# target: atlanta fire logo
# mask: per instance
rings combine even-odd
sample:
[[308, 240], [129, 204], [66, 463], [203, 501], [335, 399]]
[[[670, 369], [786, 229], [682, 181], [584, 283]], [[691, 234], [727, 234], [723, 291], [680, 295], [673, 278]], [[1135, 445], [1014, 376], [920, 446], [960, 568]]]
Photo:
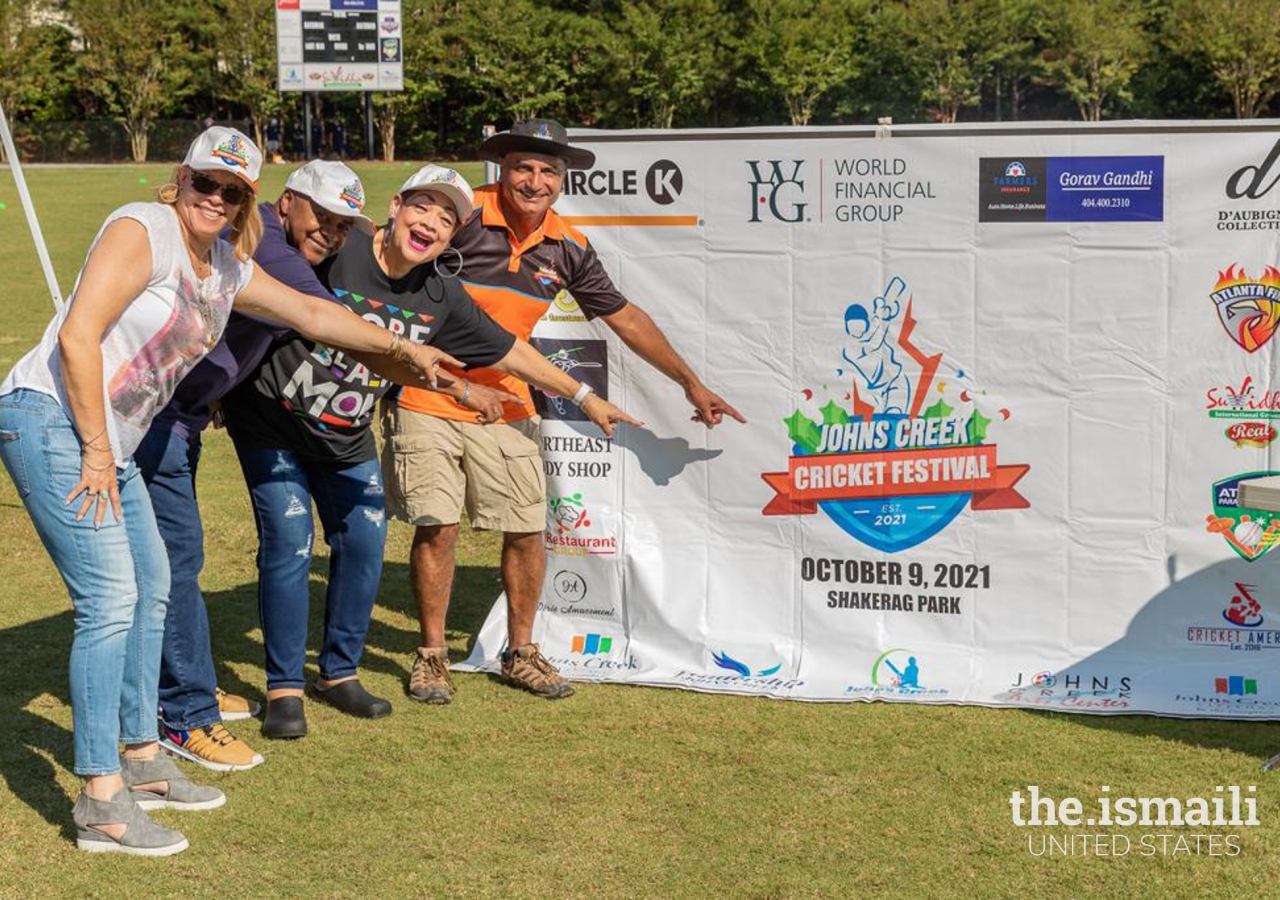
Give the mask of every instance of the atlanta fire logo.
[[1025, 464], [999, 465], [993, 435], [1011, 418], [1012, 412], [989, 400], [963, 368], [945, 363], [942, 353], [929, 355], [912, 338], [917, 323], [905, 280], [895, 276], [874, 300], [850, 304], [844, 311], [842, 345], [836, 362], [834, 383], [803, 389], [798, 409], [784, 421], [792, 450], [787, 471], [761, 474], [763, 479], [777, 494], [762, 511], [766, 515], [809, 515], [821, 510], [846, 533], [872, 548], [891, 553], [914, 547], [946, 528], [966, 507], [978, 511], [1028, 508], [1029, 502], [1013, 487], [1031, 468]]
[[1251, 354], [1271, 341], [1280, 323], [1280, 272], [1274, 266], [1266, 266], [1258, 279], [1251, 279], [1243, 268], [1239, 268], [1233, 263], [1224, 271], [1220, 271], [1218, 280], [1211, 294], [1222, 326], [1237, 344]]

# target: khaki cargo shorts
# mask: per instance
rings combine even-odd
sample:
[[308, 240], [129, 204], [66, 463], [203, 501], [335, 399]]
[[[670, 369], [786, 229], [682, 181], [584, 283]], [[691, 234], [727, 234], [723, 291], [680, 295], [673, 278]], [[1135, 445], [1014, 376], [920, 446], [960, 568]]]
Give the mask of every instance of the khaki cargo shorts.
[[542, 532], [545, 528], [546, 483], [540, 452], [540, 419], [536, 417], [509, 424], [499, 423], [485, 425], [436, 417], [385, 403], [382, 418], [384, 440], [382, 460], [388, 512], [395, 518], [415, 525], [446, 525], [458, 523], [464, 505], [473, 528], [518, 533]]

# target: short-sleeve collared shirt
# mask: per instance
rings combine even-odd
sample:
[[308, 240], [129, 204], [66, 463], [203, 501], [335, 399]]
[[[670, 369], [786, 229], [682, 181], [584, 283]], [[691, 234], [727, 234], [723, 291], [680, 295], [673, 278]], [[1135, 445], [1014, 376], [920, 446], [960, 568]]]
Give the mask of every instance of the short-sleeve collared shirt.
[[[459, 276], [473, 300], [498, 323], [521, 339], [528, 340], [534, 327], [553, 301], [568, 291], [588, 319], [610, 314], [624, 307], [628, 300], [618, 291], [585, 236], [565, 222], [554, 210], [549, 210], [541, 227], [520, 243], [502, 213], [497, 185], [488, 185], [476, 190], [476, 211], [459, 230], [450, 245], [462, 255], [462, 268]], [[472, 421], [475, 415], [444, 394], [406, 387], [397, 401], [406, 408], [444, 418]], [[495, 386], [526, 399], [524, 410], [518, 415], [509, 404], [503, 421], [517, 421], [535, 414], [525, 383], [491, 368], [468, 370], [465, 377], [478, 383]]]

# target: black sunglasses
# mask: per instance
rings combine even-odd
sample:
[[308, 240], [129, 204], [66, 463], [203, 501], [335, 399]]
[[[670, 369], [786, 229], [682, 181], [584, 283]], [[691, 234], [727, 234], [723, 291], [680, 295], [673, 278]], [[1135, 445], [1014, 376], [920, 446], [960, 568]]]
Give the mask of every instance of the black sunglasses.
[[235, 205], [240, 204], [250, 192], [247, 188], [234, 184], [223, 184], [212, 178], [197, 172], [191, 172], [190, 185], [196, 192], [206, 195], [220, 194], [225, 202]]

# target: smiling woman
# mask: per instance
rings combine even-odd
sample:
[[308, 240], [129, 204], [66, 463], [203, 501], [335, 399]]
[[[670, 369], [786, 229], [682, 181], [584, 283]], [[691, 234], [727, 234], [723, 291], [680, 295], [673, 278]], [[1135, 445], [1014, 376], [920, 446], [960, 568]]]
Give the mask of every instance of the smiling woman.
[[[387, 376], [404, 380], [433, 379], [439, 361], [457, 362], [435, 349], [411, 345], [341, 308], [291, 290], [255, 268], [250, 259], [262, 229], [254, 198], [262, 156], [244, 134], [219, 126], [199, 135], [157, 203], [130, 203], [112, 213], [92, 244], [70, 300], [48, 325], [38, 346], [21, 359], [0, 385], [0, 456], [65, 583], [75, 608], [70, 674], [76, 772], [87, 780], [72, 812], [80, 850], [166, 857], [188, 847], [184, 835], [151, 822], [144, 808], [212, 809], [226, 802], [221, 790], [194, 785], [157, 751], [158, 676], [171, 573], [154, 511], [133, 457], [155, 416], [165, 407], [179, 382], [219, 341], [233, 306], [276, 320], [302, 333], [367, 353]], [[231, 242], [218, 236], [229, 226]]]

